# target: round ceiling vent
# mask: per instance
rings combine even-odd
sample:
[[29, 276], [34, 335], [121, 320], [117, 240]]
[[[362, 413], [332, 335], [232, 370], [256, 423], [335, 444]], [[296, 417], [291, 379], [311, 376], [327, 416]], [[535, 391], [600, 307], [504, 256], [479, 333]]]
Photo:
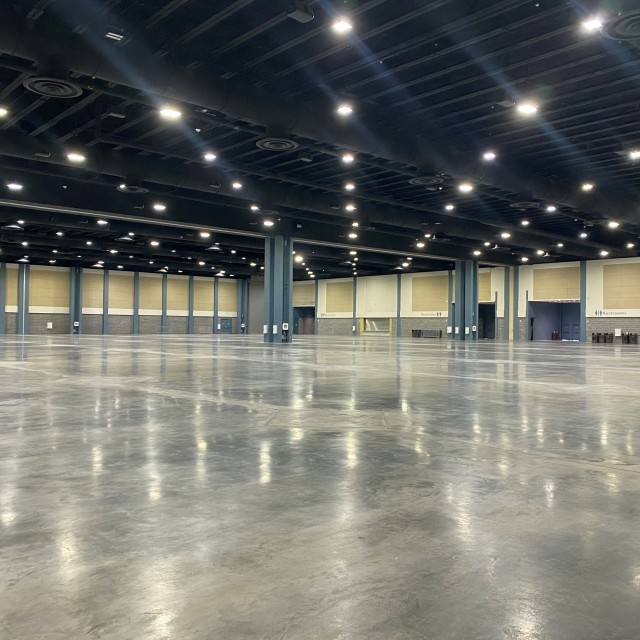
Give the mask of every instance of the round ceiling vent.
[[603, 26], [602, 33], [608, 37], [617, 40], [640, 40], [640, 9], [629, 10], [614, 17]]
[[424, 175], [422, 176], [417, 176], [409, 180], [410, 184], [418, 186], [431, 187], [437, 187], [443, 183], [443, 178], [436, 176], [432, 176]]
[[510, 207], [520, 210], [529, 210], [540, 209], [541, 206], [540, 203], [532, 201], [525, 201], [521, 202], [510, 203]]
[[45, 76], [34, 76], [27, 79], [23, 82], [23, 86], [30, 91], [46, 97], [67, 99], [72, 98], [76, 98], [82, 94], [82, 89], [76, 84], [69, 80]]
[[148, 193], [148, 189], [144, 187], [138, 185], [125, 183], [120, 183], [117, 187], [118, 191], [123, 193], [134, 194], [143, 194]]
[[300, 145], [296, 142], [288, 138], [280, 137], [266, 137], [256, 141], [256, 146], [261, 149], [269, 151], [283, 152], [296, 150]]

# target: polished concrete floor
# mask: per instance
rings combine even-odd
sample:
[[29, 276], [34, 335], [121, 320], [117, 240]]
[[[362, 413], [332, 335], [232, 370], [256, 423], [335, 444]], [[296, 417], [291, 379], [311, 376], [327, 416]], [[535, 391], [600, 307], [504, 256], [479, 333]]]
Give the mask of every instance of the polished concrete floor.
[[50, 639], [179, 640], [206, 639], [341, 640], [637, 640], [640, 635], [640, 352], [637, 346], [560, 344], [439, 343], [422, 340], [304, 338], [289, 346], [266, 346], [254, 337], [87, 337], [0, 338], [0, 639], [5, 640]]

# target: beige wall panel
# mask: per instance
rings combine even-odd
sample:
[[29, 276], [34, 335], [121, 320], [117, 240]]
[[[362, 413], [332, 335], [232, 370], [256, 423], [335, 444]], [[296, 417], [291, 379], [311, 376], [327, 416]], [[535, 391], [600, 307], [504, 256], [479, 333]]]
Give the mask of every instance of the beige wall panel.
[[555, 268], [541, 269], [537, 268], [533, 270], [533, 300], [575, 300], [580, 298], [580, 267], [565, 267], [563, 268]]
[[315, 306], [315, 283], [310, 283], [296, 282], [293, 286], [293, 307], [310, 307]]
[[141, 276], [139, 280], [139, 306], [140, 310], [151, 310], [162, 311], [162, 276]]
[[102, 309], [103, 305], [103, 295], [104, 273], [101, 271], [90, 271], [85, 269], [83, 271], [82, 294], [82, 304], [83, 308], [87, 308]]
[[617, 264], [605, 265], [603, 268], [603, 309], [640, 309], [640, 263], [628, 263], [626, 264]]
[[195, 279], [194, 284], [194, 311], [199, 312], [209, 312], [213, 313], [214, 285], [214, 279]]
[[6, 306], [17, 306], [18, 302], [18, 269], [8, 265], [6, 272], [7, 273], [6, 280], [7, 285], [6, 298]]
[[233, 313], [237, 312], [237, 285], [236, 281], [230, 281], [219, 279], [218, 284], [218, 312]]
[[493, 302], [494, 300], [492, 295], [491, 278], [491, 272], [483, 272], [479, 273], [478, 284], [478, 298], [479, 302]]
[[39, 269], [35, 267], [31, 267], [30, 271], [29, 294], [29, 306], [49, 307], [68, 308], [70, 295], [70, 279], [69, 270], [65, 268], [54, 269]]
[[110, 309], [133, 309], [133, 300], [134, 278], [130, 275], [123, 274], [111, 271], [109, 274], [109, 281], [108, 304]]
[[439, 276], [415, 276], [412, 281], [412, 310], [420, 312], [441, 311], [448, 308], [448, 275], [443, 275]]
[[188, 277], [169, 277], [167, 281], [167, 310], [180, 311], [188, 312], [188, 304], [189, 286]]
[[347, 282], [328, 282], [326, 286], [326, 309], [327, 313], [339, 313], [352, 312], [353, 308], [353, 284], [351, 280]]

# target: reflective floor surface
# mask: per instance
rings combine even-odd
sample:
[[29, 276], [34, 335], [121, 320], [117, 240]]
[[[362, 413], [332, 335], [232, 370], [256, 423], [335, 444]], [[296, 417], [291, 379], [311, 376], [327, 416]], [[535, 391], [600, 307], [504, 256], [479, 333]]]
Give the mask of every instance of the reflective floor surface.
[[292, 345], [268, 346], [251, 337], [6, 337], [0, 338], [0, 638], [4, 640], [61, 639], [158, 640], [258, 639], [369, 640], [637, 640], [640, 636], [640, 352], [637, 346], [561, 344], [451, 343], [423, 340], [302, 338]]

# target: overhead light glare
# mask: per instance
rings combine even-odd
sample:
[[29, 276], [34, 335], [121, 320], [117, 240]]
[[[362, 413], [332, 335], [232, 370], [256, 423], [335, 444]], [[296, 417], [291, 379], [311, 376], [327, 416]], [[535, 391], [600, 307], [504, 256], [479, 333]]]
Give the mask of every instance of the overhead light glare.
[[557, 210], [556, 206], [552, 205], [548, 205], [545, 210], [549, 213], [555, 213]]
[[348, 234], [348, 236], [350, 239], [354, 239], [358, 238], [358, 234], [354, 232], [352, 232]]
[[353, 110], [352, 106], [348, 103], [342, 103], [337, 107], [336, 111], [338, 115], [346, 117], [347, 116], [352, 114]]
[[538, 111], [538, 106], [534, 103], [530, 101], [525, 101], [518, 104], [516, 108], [519, 113], [523, 115], [527, 115], [527, 116], [536, 114]]
[[615, 229], [619, 228], [620, 224], [619, 222], [612, 220], [610, 221], [609, 221], [607, 226], [611, 229]]
[[525, 263], [529, 261], [529, 258], [525, 256], [524, 255], [521, 259], [522, 262]]
[[462, 193], [468, 193], [472, 192], [474, 188], [472, 184], [468, 182], [463, 182], [458, 186], [458, 190]]
[[555, 245], [559, 248], [563, 248], [564, 246], [565, 245], [561, 242], [560, 242]]
[[22, 183], [12, 182], [6, 185], [9, 190], [12, 191], [17, 192], [22, 191], [23, 187]]
[[7, 116], [9, 112], [8, 108], [4, 107], [5, 106], [0, 106], [0, 118], [3, 118]]
[[159, 111], [160, 116], [164, 119], [174, 121], [179, 120], [182, 116], [182, 112], [178, 108], [170, 106], [163, 106]]
[[609, 252], [605, 250], [600, 251], [600, 257], [605, 257], [609, 255]]
[[583, 30], [587, 31], [592, 33], [600, 30], [603, 25], [603, 21], [601, 17], [597, 16], [592, 16], [582, 22], [582, 26]]
[[587, 182], [585, 184], [584, 182], [581, 186], [582, 191], [586, 192], [590, 192], [594, 189], [595, 185], [593, 183]]
[[417, 248], [421, 249], [425, 247], [425, 243], [421, 241], [420, 241], [416, 243]]
[[268, 227], [272, 227], [276, 224], [275, 223], [273, 220], [269, 219], [266, 219], [264, 220], [263, 221], [263, 226]]
[[150, 240], [150, 245], [154, 247], [155, 247], [159, 246], [160, 242], [156, 240], [152, 240], [151, 242]]
[[408, 262], [403, 262], [402, 265], [403, 268], [406, 268], [410, 266], [410, 263]]
[[231, 187], [236, 190], [240, 190], [242, 187], [243, 186], [241, 182], [237, 181], [233, 181]]
[[332, 27], [333, 30], [338, 33], [341, 34], [347, 33], [353, 29], [352, 25], [349, 20], [343, 17], [340, 17], [333, 22]]
[[529, 226], [530, 223], [529, 220], [524, 219], [521, 221], [521, 225], [527, 227], [525, 226]]
[[158, 212], [164, 212], [167, 208], [165, 204], [157, 202], [152, 205], [153, 209]]
[[584, 239], [586, 239], [588, 237], [588, 233], [584, 231], [583, 231], [579, 233], [579, 238]]
[[352, 182], [347, 182], [344, 187], [346, 191], [351, 191], [355, 190], [356, 187], [354, 183]]
[[349, 204], [346, 204], [345, 209], [347, 211], [352, 212], [356, 210], [356, 208], [355, 204], [351, 203], [347, 203]]
[[544, 251], [544, 250], [539, 249], [535, 252], [538, 254], [536, 255], [543, 256], [545, 252]]
[[483, 155], [483, 160], [489, 162], [494, 161], [497, 157], [497, 156], [496, 152], [492, 151], [485, 151]]
[[257, 204], [253, 204], [250, 206], [250, 210], [254, 212], [256, 212], [260, 210], [260, 208]]
[[208, 162], [212, 162], [212, 161], [216, 160], [217, 157], [215, 153], [211, 152], [205, 152], [203, 155], [204, 160]]
[[106, 220], [102, 219], [98, 219], [97, 222], [98, 225], [104, 226], [108, 224], [108, 222]]
[[65, 234], [61, 231], [57, 231], [59, 232], [56, 232], [56, 236], [61, 237]]
[[77, 152], [69, 152], [66, 157], [70, 162], [77, 163], [82, 163], [86, 161], [86, 157], [84, 154]]
[[355, 158], [353, 154], [351, 153], [344, 153], [342, 156], [342, 162], [345, 164], [351, 164], [354, 162]]
[[631, 242], [628, 242], [626, 246], [627, 249], [633, 249], [635, 247], [635, 243]]
[[474, 256], [479, 256], [483, 253], [479, 250], [474, 250], [473, 253]]
[[211, 237], [211, 233], [207, 231], [201, 231], [199, 234], [201, 238], [209, 238]]
[[445, 205], [445, 210], [450, 211], [454, 210], [455, 208], [455, 206], [454, 205], [449, 203]]
[[509, 239], [511, 237], [511, 233], [505, 231], [500, 234], [501, 238], [505, 239]]
[[633, 161], [635, 161], [640, 160], [640, 150], [631, 150], [629, 153], [629, 158]]

